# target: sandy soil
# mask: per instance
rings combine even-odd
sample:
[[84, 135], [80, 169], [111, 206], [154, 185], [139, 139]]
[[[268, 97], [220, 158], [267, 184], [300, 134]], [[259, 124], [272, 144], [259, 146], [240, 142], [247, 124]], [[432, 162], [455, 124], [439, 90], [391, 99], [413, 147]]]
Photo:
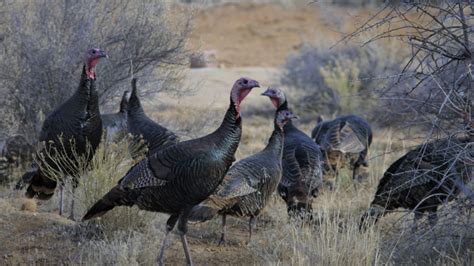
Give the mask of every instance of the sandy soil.
[[342, 9], [324, 6], [324, 4], [308, 5], [295, 9], [290, 9], [277, 5], [261, 5], [250, 3], [243, 4], [224, 4], [198, 12], [195, 22], [194, 30], [190, 37], [189, 45], [191, 49], [215, 51], [219, 67], [252, 66], [268, 66], [273, 67], [281, 65], [289, 53], [297, 50], [304, 42], [335, 41], [342, 37], [341, 33], [346, 33], [362, 22], [368, 12], [364, 10], [349, 11]]

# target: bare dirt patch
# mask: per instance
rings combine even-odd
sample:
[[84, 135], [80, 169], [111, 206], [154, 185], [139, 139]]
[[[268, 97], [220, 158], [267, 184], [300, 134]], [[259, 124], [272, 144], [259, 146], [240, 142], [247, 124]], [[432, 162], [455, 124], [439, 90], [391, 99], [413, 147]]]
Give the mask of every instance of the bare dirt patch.
[[[272, 67], [281, 65], [289, 53], [300, 48], [303, 42], [334, 41], [341, 37], [341, 32], [348, 32], [360, 21], [368, 15], [366, 10], [357, 10], [349, 12], [339, 8], [327, 8], [321, 5], [308, 5], [296, 8], [286, 8], [280, 5], [245, 3], [238, 4], [230, 3], [200, 10], [196, 16], [195, 25], [189, 41], [191, 49], [216, 50], [217, 64], [222, 67], [251, 66], [261, 66]], [[349, 17], [352, 23], [347, 23]]]

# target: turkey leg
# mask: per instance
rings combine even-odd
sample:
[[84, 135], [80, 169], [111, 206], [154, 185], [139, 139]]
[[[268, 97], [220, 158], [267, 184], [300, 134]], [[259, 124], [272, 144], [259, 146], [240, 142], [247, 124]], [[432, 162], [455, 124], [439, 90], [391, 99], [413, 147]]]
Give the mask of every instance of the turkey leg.
[[167, 221], [166, 228], [165, 236], [164, 236], [160, 250], [159, 256], [158, 259], [158, 264], [160, 265], [164, 265], [164, 257], [165, 251], [168, 246], [169, 242], [169, 235], [171, 231], [172, 231], [178, 220], [179, 216], [175, 214], [172, 214]]
[[63, 213], [63, 201], [64, 193], [64, 189], [63, 185], [60, 185], [59, 189], [60, 191], [59, 209], [59, 215], [61, 216]]
[[249, 220], [249, 238], [248, 242], [250, 243], [251, 242], [252, 234], [252, 228], [255, 226], [256, 220], [254, 216], [251, 216]]
[[219, 242], [219, 245], [225, 245], [226, 243], [225, 234], [226, 236], [226, 214], [223, 214], [222, 217], [222, 229], [221, 238]]
[[187, 265], [192, 266], [193, 265], [189, 250], [187, 238], [186, 236], [187, 232], [187, 224], [189, 215], [191, 211], [192, 207], [184, 210], [181, 214], [179, 218], [178, 227], [178, 231], [181, 236], [181, 240], [182, 242], [183, 248], [186, 258], [186, 263]]
[[72, 194], [71, 207], [70, 212], [69, 219], [74, 221], [74, 216], [75, 200], [75, 190], [76, 188], [73, 184], [72, 189]]

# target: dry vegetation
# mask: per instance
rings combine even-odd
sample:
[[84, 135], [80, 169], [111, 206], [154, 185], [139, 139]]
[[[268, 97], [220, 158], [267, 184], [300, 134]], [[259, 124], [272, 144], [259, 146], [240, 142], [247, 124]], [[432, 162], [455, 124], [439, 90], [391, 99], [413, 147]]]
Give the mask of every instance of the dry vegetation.
[[[397, 213], [385, 216], [379, 225], [364, 232], [359, 231], [358, 224], [361, 215], [371, 200], [379, 179], [386, 167], [414, 143], [397, 140], [392, 131], [379, 130], [370, 152], [369, 178], [363, 183], [354, 185], [350, 177], [350, 171], [343, 171], [333, 191], [326, 191], [313, 203], [317, 218], [310, 225], [288, 220], [284, 202], [276, 195], [257, 223], [257, 232], [252, 242], [247, 243], [246, 221], [232, 218], [229, 222], [228, 246], [218, 246], [221, 220], [217, 218], [207, 223], [190, 225], [190, 249], [197, 264], [230, 264], [239, 258], [239, 264], [251, 264], [255, 263], [305, 265], [320, 264], [362, 264], [367, 265], [402, 262], [459, 263], [471, 260], [472, 236], [470, 232], [457, 227], [458, 236], [445, 227], [446, 219], [436, 229], [436, 236], [450, 242], [439, 241], [440, 251], [435, 251], [429, 243], [415, 252], [402, 249], [414, 239], [409, 229], [414, 215], [408, 212]], [[36, 213], [19, 212], [21, 193], [8, 189], [2, 189], [0, 220], [6, 222], [12, 230], [2, 230], [0, 237], [7, 244], [0, 249], [4, 262], [9, 264], [35, 262], [52, 263], [63, 261], [74, 264], [140, 264], [151, 265], [155, 263], [156, 253], [163, 235], [166, 215], [146, 212], [126, 207], [117, 208], [98, 220], [87, 223], [71, 222], [57, 215], [57, 196], [45, 203], [41, 203]], [[114, 185], [133, 163], [129, 155], [126, 143], [99, 148], [91, 170], [84, 175], [76, 195], [77, 213], [83, 214], [88, 206]], [[246, 117], [243, 139], [237, 156], [242, 158], [262, 148], [270, 132], [271, 120], [256, 116]], [[175, 239], [167, 256], [167, 262], [181, 264], [184, 259], [179, 241]], [[416, 235], [421, 238], [430, 236], [431, 232], [424, 230]], [[445, 213], [450, 213], [455, 204], [445, 206]], [[72, 197], [68, 185], [66, 203]], [[202, 132], [204, 133], [214, 127], [215, 122]], [[302, 128], [309, 129], [312, 125], [306, 124]], [[61, 245], [61, 252], [56, 251]]]
[[[414, 234], [410, 230], [414, 215], [406, 210], [386, 215], [379, 224], [364, 232], [359, 231], [360, 217], [371, 201], [379, 180], [388, 166], [411, 147], [421, 142], [422, 136], [402, 134], [400, 129], [376, 128], [374, 141], [369, 152], [368, 178], [363, 183], [353, 183], [349, 169], [342, 170], [333, 191], [326, 190], [314, 201], [315, 219], [307, 224], [288, 220], [284, 203], [277, 194], [257, 222], [256, 234], [251, 242], [247, 243], [247, 221], [233, 218], [228, 219], [228, 246], [218, 246], [220, 231], [220, 218], [207, 223], [190, 225], [189, 237], [191, 254], [197, 265], [259, 264], [270, 265], [368, 265], [391, 264], [468, 265], [474, 262], [474, 225], [471, 212], [459, 201], [443, 205], [440, 211], [440, 222], [434, 229], [426, 226]], [[283, 64], [288, 53], [302, 48], [305, 43], [325, 48], [340, 36], [326, 25], [338, 25], [338, 30], [347, 32], [355, 28], [350, 23], [368, 17], [365, 10], [350, 11], [334, 8], [322, 13], [308, 8], [302, 11], [284, 4], [277, 5], [239, 4], [233, 3], [203, 8], [196, 16], [195, 30], [190, 37], [190, 46], [203, 50], [215, 48], [218, 52], [218, 65], [227, 67], [258, 66], [271, 68], [219, 69], [187, 72], [185, 80], [190, 83], [204, 82], [205, 86], [192, 97], [176, 99], [168, 96], [148, 101], [145, 106], [153, 118], [187, 139], [208, 133], [219, 124], [227, 104], [230, 85], [239, 75], [261, 74], [264, 86], [279, 82], [280, 77], [274, 67]], [[22, 212], [22, 192], [15, 191], [12, 184], [0, 188], [0, 224], [5, 225], [0, 231], [0, 264], [74, 264], [97, 265], [155, 265], [167, 215], [141, 211], [136, 208], [117, 207], [101, 218], [87, 223], [71, 221], [57, 215], [58, 197], [54, 196], [52, 200], [38, 203], [37, 212]], [[86, 170], [76, 194], [76, 212], [80, 215], [120, 179], [133, 163], [126, 142], [99, 147], [90, 169]], [[273, 111], [270, 104], [254, 91], [243, 105], [244, 130], [237, 156], [237, 160], [262, 149], [271, 132]], [[357, 110], [366, 115], [359, 104], [353, 108], [347, 108], [348, 99], [357, 94], [361, 100], [359, 93], [362, 81], [350, 82], [359, 73], [370, 70], [372, 57], [360, 56], [361, 60], [354, 60], [350, 72], [340, 68], [347, 65], [343, 56], [322, 66], [322, 81], [329, 87], [337, 87], [343, 96], [335, 109], [328, 109], [327, 114]], [[175, 236], [165, 261], [172, 265], [184, 263], [184, 255], [179, 240]], [[314, 125], [314, 113], [304, 113], [298, 126], [308, 134]], [[304, 93], [288, 86], [287, 89], [291, 103], [296, 103]], [[320, 32], [328, 35], [327, 46], [318, 45], [318, 41], [306, 36], [321, 36]], [[377, 58], [394, 55], [381, 47], [376, 48]], [[348, 13], [352, 15], [347, 19], [336, 23], [335, 14], [341, 17]], [[70, 202], [71, 192], [67, 184], [66, 202]], [[326, 50], [322, 50], [322, 54], [331, 59]], [[228, 19], [226, 23], [218, 23], [223, 18]], [[371, 71], [368, 76], [381, 74]]]

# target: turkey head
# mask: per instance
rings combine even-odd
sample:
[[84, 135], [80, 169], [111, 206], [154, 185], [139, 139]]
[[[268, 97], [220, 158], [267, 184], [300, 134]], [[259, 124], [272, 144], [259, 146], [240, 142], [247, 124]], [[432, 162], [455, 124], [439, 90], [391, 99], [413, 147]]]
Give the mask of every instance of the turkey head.
[[273, 105], [278, 109], [286, 100], [285, 96], [281, 90], [277, 88], [269, 87], [266, 91], [261, 94], [261, 95], [269, 97]]
[[284, 126], [290, 121], [296, 119], [298, 119], [298, 117], [291, 112], [287, 110], [281, 110], [283, 111], [279, 111], [276, 118], [276, 123], [281, 130], [283, 130]]
[[84, 62], [86, 65], [86, 73], [89, 79], [95, 79], [96, 76], [94, 71], [93, 70], [101, 58], [108, 57], [105, 51], [101, 50], [97, 48], [89, 48], [85, 53], [84, 58]]
[[239, 79], [234, 83], [231, 93], [231, 100], [233, 103], [237, 111], [237, 117], [240, 117], [240, 105], [244, 98], [249, 94], [252, 89], [256, 87], [260, 87], [259, 83], [255, 80], [243, 77]]

